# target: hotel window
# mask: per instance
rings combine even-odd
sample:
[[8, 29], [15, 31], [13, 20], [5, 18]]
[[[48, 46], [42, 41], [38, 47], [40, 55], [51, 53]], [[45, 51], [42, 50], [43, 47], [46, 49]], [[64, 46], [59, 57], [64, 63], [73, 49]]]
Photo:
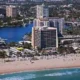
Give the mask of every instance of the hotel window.
[[37, 26], [36, 20], [34, 20], [34, 26]]
[[46, 26], [50, 26], [50, 24], [47, 20], [46, 25]]
[[44, 26], [44, 22], [40, 22], [40, 26]]
[[54, 27], [54, 22], [52, 21], [50, 21], [49, 25], [50, 23], [50, 27]]

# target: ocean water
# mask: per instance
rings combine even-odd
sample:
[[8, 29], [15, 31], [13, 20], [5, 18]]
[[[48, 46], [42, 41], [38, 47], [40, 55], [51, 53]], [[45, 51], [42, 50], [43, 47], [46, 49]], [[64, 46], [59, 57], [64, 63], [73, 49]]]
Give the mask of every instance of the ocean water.
[[59, 69], [61, 70], [57, 69], [59, 70], [47, 70], [41, 71], [27, 72], [16, 73], [10, 74], [0, 75], [0, 80], [80, 80], [80, 69]]
[[5, 41], [8, 42], [17, 42], [22, 40], [24, 35], [31, 32], [32, 30], [33, 24], [28, 24], [30, 25], [26, 25], [25, 27], [15, 27], [17, 28], [13, 27], [9, 27], [3, 28], [5, 27], [1, 28], [0, 29], [0, 37], [8, 40]]

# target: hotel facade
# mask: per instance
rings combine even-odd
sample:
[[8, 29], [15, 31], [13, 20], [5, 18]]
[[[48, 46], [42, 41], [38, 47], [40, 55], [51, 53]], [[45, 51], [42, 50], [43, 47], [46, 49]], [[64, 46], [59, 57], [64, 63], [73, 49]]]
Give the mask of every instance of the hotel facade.
[[37, 15], [35, 20], [34, 18], [33, 24], [32, 33], [32, 45], [33, 49], [36, 49], [38, 47], [42, 49], [44, 48], [45, 49], [56, 50], [58, 47], [58, 32], [61, 32], [62, 34], [63, 23], [64, 19], [62, 18], [55, 18], [51, 17], [50, 19], [49, 15], [49, 11], [48, 8], [44, 5], [40, 5], [38, 6], [37, 7], [37, 13], [36, 11]]
[[37, 47], [38, 47], [42, 49], [44, 48], [45, 49], [54, 49], [58, 48], [58, 41], [57, 30], [58, 29], [49, 27], [45, 27], [40, 29], [33, 28], [32, 33], [32, 45], [35, 50]]
[[9, 5], [11, 6], [6, 6], [6, 16], [9, 17], [16, 17], [17, 15], [17, 8], [15, 6]]

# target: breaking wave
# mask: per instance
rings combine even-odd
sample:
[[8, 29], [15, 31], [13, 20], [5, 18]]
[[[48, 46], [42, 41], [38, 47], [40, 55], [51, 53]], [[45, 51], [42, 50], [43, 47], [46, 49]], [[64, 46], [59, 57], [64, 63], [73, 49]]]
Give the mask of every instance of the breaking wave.
[[80, 71], [76, 70], [75, 71], [71, 71], [59, 72], [47, 74], [43, 75], [46, 76], [61, 76], [66, 75], [70, 75], [78, 73], [80, 73]]
[[[31, 72], [27, 73], [29, 72], [25, 72], [10, 74], [0, 75], [0, 80], [40, 80], [38, 79], [43, 80], [44, 79], [45, 80], [49, 80], [50, 77], [51, 78], [52, 78], [54, 79], [50, 79], [51, 80], [54, 80], [55, 75], [56, 76], [59, 77], [60, 75], [61, 78], [61, 80], [64, 80], [63, 75], [64, 76], [70, 77], [71, 78], [67, 80], [72, 80], [70, 79], [75, 80], [73, 76], [76, 75], [78, 76], [80, 73], [80, 69], [67, 69], [65, 70], [51, 70], [45, 71], [47, 70], [43, 71], [35, 72]], [[60, 80], [60, 79], [56, 79], [56, 80]], [[72, 79], [72, 77], [73, 77], [73, 78]], [[79, 78], [80, 78], [80, 77], [79, 76]], [[65, 80], [66, 80], [66, 79], [65, 78]], [[63, 78], [63, 79], [62, 79], [62, 78]]]
[[28, 80], [31, 79], [36, 78], [35, 74], [29, 74], [24, 76], [20, 77], [22, 76], [17, 76], [7, 77], [0, 79], [1, 80], [26, 80], [24, 79]]

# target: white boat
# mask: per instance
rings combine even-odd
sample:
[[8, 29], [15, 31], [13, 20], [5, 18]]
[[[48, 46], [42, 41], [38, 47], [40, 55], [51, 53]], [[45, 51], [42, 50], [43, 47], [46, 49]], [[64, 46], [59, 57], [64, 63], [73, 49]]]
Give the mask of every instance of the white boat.
[[0, 37], [0, 43], [5, 43], [6, 39], [4, 39]]
[[27, 26], [26, 25], [26, 23], [23, 23], [23, 27]]

